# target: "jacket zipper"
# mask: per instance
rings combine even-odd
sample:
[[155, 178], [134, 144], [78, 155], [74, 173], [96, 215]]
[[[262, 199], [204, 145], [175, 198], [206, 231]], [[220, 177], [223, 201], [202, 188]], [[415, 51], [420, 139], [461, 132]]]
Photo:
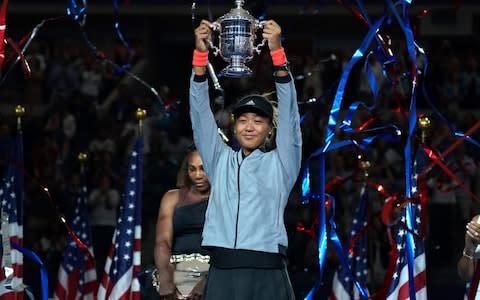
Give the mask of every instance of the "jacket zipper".
[[238, 162], [238, 154], [237, 157], [237, 167], [238, 165], [237, 174], [237, 193], [238, 197], [237, 202], [237, 211], [235, 229], [235, 234], [234, 245], [234, 249], [236, 249], [237, 244], [238, 226], [239, 217], [240, 201], [240, 169], [241, 163]]

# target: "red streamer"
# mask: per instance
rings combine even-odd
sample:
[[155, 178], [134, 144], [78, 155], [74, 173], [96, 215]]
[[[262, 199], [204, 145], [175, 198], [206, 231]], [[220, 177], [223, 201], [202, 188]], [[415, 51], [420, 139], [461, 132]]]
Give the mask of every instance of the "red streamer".
[[422, 147], [426, 153], [428, 157], [447, 173], [447, 175], [457, 182], [458, 186], [459, 186], [467, 192], [473, 199], [479, 203], [480, 203], [480, 198], [471, 191], [470, 189], [466, 188], [466, 187], [462, 180], [457, 176], [442, 162], [440, 158], [442, 156], [437, 156], [433, 150], [429, 148], [422, 144]]
[[8, 0], [4, 0], [0, 8], [0, 71], [1, 71], [5, 57], [5, 44], [4, 40], [6, 28], [6, 13], [8, 2]]
[[435, 164], [436, 164], [446, 156], [458, 147], [461, 143], [465, 141], [466, 137], [469, 136], [478, 129], [480, 128], [480, 121], [476, 121], [478, 122], [468, 130], [463, 136], [458, 139], [443, 152], [438, 156], [438, 160], [432, 161], [428, 166], [428, 167], [423, 170], [419, 175], [423, 176], [432, 169]]

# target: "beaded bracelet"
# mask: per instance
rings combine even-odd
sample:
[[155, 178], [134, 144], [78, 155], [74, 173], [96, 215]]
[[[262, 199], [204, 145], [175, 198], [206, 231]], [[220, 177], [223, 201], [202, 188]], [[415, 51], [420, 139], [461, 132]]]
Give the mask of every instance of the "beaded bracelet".
[[466, 258], [470, 260], [473, 260], [474, 258], [474, 256], [470, 255], [467, 254], [465, 249], [464, 248], [462, 255]]

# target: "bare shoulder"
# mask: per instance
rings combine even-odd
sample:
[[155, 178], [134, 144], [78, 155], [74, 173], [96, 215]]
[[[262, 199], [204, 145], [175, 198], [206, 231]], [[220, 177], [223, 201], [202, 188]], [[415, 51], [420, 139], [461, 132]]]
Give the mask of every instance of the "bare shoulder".
[[179, 189], [173, 189], [168, 191], [163, 195], [163, 196], [161, 200], [160, 207], [160, 214], [172, 214], [179, 200]]

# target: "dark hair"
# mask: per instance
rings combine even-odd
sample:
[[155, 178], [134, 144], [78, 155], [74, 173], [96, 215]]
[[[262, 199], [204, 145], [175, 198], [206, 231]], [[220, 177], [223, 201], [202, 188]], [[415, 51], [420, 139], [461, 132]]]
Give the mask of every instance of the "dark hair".
[[188, 174], [188, 163], [191, 156], [193, 152], [196, 152], [197, 150], [194, 144], [191, 144], [191, 145], [187, 147], [186, 154], [183, 159], [178, 172], [177, 174], [177, 178], [176, 185], [178, 188], [190, 188], [193, 184]]

